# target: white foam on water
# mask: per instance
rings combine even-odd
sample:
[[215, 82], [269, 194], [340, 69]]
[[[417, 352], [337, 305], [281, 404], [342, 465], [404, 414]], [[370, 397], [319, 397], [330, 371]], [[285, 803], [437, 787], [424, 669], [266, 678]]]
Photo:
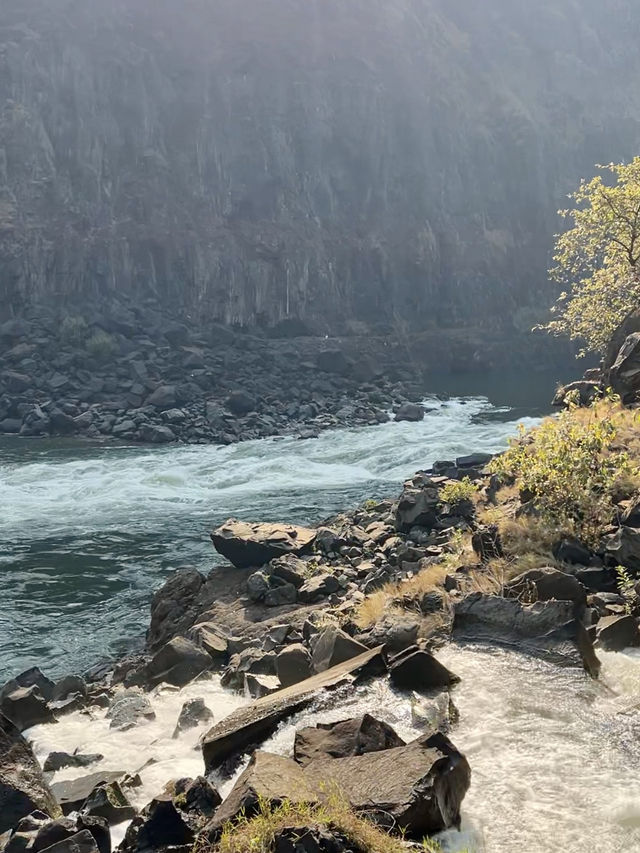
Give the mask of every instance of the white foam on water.
[[264, 512], [275, 517], [278, 510], [278, 495], [298, 492], [302, 500], [315, 492], [373, 483], [390, 484], [394, 491], [405, 477], [441, 458], [453, 458], [472, 450], [494, 452], [505, 447], [508, 437], [516, 432], [516, 422], [476, 421], [479, 416], [495, 414], [498, 410], [483, 398], [425, 401], [430, 410], [421, 423], [390, 423], [374, 427], [324, 432], [316, 440], [272, 439], [245, 442], [230, 446], [178, 446], [149, 449], [76, 445], [73, 455], [41, 452], [34, 461], [0, 462], [0, 484], [3, 496], [3, 512], [0, 521], [0, 534], [6, 542], [37, 529], [37, 536], [82, 534], [113, 529], [150, 529], [155, 521], [206, 518], [238, 512], [248, 515]]
[[[463, 679], [452, 694], [461, 716], [450, 737], [470, 761], [473, 782], [464, 802], [462, 830], [444, 833], [440, 839], [447, 851], [477, 853], [559, 853], [618, 853], [640, 849], [640, 651], [601, 654], [603, 665], [602, 679], [596, 683], [577, 670], [559, 668], [510, 651], [450, 645], [439, 652], [440, 659]], [[105, 761], [88, 769], [59, 771], [54, 781], [85, 775], [97, 768], [138, 771], [151, 758], [154, 762], [141, 771], [143, 786], [135, 791], [135, 805], [142, 806], [171, 779], [202, 774], [204, 768], [198, 741], [207, 726], [185, 733], [176, 741], [171, 737], [183, 701], [202, 695], [218, 721], [247, 701], [241, 696], [221, 689], [218, 677], [175, 691], [161, 688], [150, 695], [157, 719], [123, 733], [113, 732], [102, 712], [91, 723], [83, 713], [70, 714], [55, 725], [35, 727], [28, 733], [42, 762], [50, 750], [103, 752]], [[367, 712], [391, 724], [406, 741], [422, 733], [412, 722], [410, 698], [393, 690], [385, 679], [374, 684], [323, 696], [317, 703], [284, 723], [261, 748], [290, 756], [297, 727], [348, 718]], [[234, 780], [213, 779], [225, 796]], [[115, 829], [113, 837], [120, 837], [125, 827]]]

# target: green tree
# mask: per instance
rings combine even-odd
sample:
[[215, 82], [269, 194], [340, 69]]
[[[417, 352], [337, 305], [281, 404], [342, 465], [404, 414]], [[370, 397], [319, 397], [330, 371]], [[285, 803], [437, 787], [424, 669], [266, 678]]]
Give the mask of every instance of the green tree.
[[588, 351], [603, 352], [616, 328], [630, 312], [640, 307], [640, 156], [628, 164], [612, 164], [597, 167], [605, 173], [611, 173], [614, 180], [606, 183], [601, 174], [588, 181], [583, 180], [575, 193], [569, 197], [575, 202], [575, 208], [559, 211], [560, 215], [572, 221], [573, 227], [557, 237], [554, 256], [555, 266], [550, 272], [551, 278], [566, 288], [551, 311], [556, 315], [544, 328], [555, 335], [568, 335], [585, 343], [581, 355]]

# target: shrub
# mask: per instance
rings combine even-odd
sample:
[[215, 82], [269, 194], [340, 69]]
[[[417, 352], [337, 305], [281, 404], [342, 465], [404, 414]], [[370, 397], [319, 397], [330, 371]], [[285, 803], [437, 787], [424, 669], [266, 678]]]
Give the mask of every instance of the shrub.
[[74, 344], [82, 344], [87, 337], [89, 329], [87, 324], [84, 318], [80, 316], [73, 316], [67, 315], [63, 320], [60, 327], [60, 336], [65, 343]]
[[612, 406], [607, 409], [591, 407], [588, 417], [573, 409], [547, 420], [527, 434], [522, 428], [520, 436], [503, 455], [493, 460], [489, 470], [506, 478], [514, 477], [522, 493], [530, 497], [539, 514], [541, 525], [574, 533], [589, 545], [595, 545], [613, 518], [615, 501], [632, 483], [638, 471], [631, 463], [628, 452], [617, 447], [616, 442], [620, 418]]
[[118, 344], [115, 338], [102, 330], [98, 330], [86, 342], [86, 348], [89, 355], [99, 360], [104, 361], [114, 356], [119, 350]]
[[468, 477], [464, 477], [461, 481], [450, 481], [443, 486], [440, 491], [440, 498], [442, 502], [449, 504], [454, 507], [466, 502], [472, 501], [478, 490], [477, 486]]

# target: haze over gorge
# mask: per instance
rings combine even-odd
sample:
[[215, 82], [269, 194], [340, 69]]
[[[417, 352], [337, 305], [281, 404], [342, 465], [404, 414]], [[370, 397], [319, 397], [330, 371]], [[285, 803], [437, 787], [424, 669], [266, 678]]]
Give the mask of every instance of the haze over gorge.
[[640, 0], [0, 0], [0, 853], [640, 853]]
[[101, 296], [151, 297], [196, 317], [252, 325], [299, 317], [320, 334], [348, 331], [356, 320], [374, 329], [483, 326], [525, 330], [544, 315], [552, 297], [546, 275], [557, 211], [579, 178], [592, 172], [594, 163], [627, 158], [636, 152], [640, 136], [639, 27], [634, 0], [486, 0], [183, 0], [25, 0], [0, 7], [0, 311], [5, 313], [28, 302]]

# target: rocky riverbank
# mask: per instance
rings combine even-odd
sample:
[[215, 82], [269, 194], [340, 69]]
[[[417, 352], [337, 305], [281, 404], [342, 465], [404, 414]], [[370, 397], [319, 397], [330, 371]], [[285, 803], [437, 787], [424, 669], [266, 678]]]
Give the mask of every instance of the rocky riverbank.
[[[198, 328], [154, 311], [110, 306], [101, 314], [90, 308], [73, 314], [41, 310], [0, 324], [0, 433], [27, 436], [67, 435], [91, 439], [159, 443], [181, 442], [230, 444], [236, 441], [282, 435], [310, 437], [332, 427], [373, 425], [387, 421], [392, 410], [409, 419], [421, 416], [409, 404], [421, 401], [427, 389], [426, 374], [461, 370], [481, 371], [506, 363], [515, 368], [513, 341], [498, 336], [488, 343], [484, 334], [428, 332], [422, 335], [377, 337], [365, 335], [334, 339], [304, 336], [305, 329], [290, 323], [262, 334], [210, 324]], [[533, 339], [520, 357], [522, 364], [544, 366], [567, 358], [564, 348], [543, 355]]]
[[[311, 528], [229, 521], [211, 533], [213, 545], [230, 562], [205, 576], [191, 567], [177, 570], [154, 596], [145, 653], [52, 683], [37, 669], [20, 674], [0, 691], [3, 726], [0, 765], [5, 853], [26, 849], [108, 851], [107, 828], [131, 820], [120, 850], [143, 851], [203, 844], [213, 850], [241, 850], [245, 823], [237, 817], [243, 813], [277, 830], [277, 851], [387, 850], [361, 843], [363, 814], [381, 830], [394, 851], [415, 846], [422, 837], [456, 825], [473, 766], [455, 746], [455, 696], [465, 685], [438, 660], [438, 650], [450, 639], [504, 645], [557, 665], [578, 668], [597, 678], [599, 663], [594, 646], [613, 650], [639, 644], [637, 595], [615, 567], [623, 565], [629, 577], [640, 570], [636, 502], [619, 505], [616, 522], [597, 545], [588, 546], [559, 532], [537, 549], [533, 538], [539, 533], [529, 497], [487, 469], [490, 458], [479, 454], [440, 463], [408, 480], [398, 499], [372, 502]], [[140, 731], [155, 718], [153, 690], [163, 685], [192, 690], [219, 674], [224, 688], [245, 694], [240, 706], [218, 721], [201, 697], [190, 697], [172, 725], [176, 739], [191, 729], [198, 731], [204, 777], [161, 780], [167, 786], [141, 808], [134, 806], [138, 777], [103, 769], [101, 754], [53, 751], [39, 769], [19, 731], [77, 714], [116, 731]], [[407, 744], [370, 709], [369, 716], [298, 730], [291, 757], [259, 750], [282, 722], [320, 698], [338, 707], [344, 691], [366, 681], [384, 681], [409, 704], [425, 735]], [[252, 758], [225, 798], [216, 790], [248, 753]], [[340, 792], [340, 809], [327, 802], [326, 787]], [[284, 822], [276, 804], [287, 802], [292, 823]], [[295, 847], [291, 833], [309, 837], [306, 847]]]

